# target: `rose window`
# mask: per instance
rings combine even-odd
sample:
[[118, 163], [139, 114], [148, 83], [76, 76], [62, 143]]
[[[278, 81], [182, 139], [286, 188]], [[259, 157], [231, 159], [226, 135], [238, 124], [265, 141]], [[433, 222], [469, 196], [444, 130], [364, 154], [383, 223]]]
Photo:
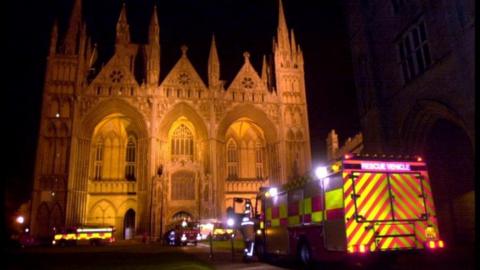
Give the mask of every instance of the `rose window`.
[[247, 89], [252, 89], [254, 85], [254, 83], [252, 79], [253, 78], [247, 77], [245, 77], [242, 82], [243, 87]]
[[110, 75], [110, 80], [111, 78], [112, 82], [116, 83], [120, 83], [123, 79], [124, 76], [121, 71], [117, 70], [114, 70]]

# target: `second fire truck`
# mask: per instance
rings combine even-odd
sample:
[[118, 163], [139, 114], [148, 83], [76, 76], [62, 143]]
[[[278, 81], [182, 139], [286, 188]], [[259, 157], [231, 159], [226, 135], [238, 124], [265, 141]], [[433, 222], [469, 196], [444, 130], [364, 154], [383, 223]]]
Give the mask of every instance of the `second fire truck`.
[[268, 188], [261, 190], [257, 198], [261, 203], [261, 214], [255, 243], [257, 254], [260, 258], [270, 255], [288, 255], [298, 257], [305, 265], [314, 260], [336, 260], [357, 255], [367, 256], [372, 253], [391, 252], [402, 250], [428, 250], [443, 249], [445, 244], [440, 238], [430, 182], [425, 162], [419, 157], [407, 159], [394, 159], [370, 157], [349, 154], [339, 161], [326, 168], [318, 170], [317, 179], [306, 179], [289, 183], [280, 188]]

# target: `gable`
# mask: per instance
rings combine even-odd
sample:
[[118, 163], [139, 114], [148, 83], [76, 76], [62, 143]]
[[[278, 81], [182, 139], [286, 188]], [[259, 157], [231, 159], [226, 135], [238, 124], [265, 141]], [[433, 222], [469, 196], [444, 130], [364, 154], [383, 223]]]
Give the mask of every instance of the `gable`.
[[248, 59], [246, 59], [245, 63], [237, 74], [232, 82], [229, 87], [227, 91], [267, 91], [265, 83], [261, 79], [256, 71], [253, 67]]
[[129, 69], [126, 61], [119, 54], [115, 54], [101, 70], [92, 83], [95, 84], [111, 84], [116, 85], [116, 84], [124, 86], [134, 86], [138, 87], [138, 84], [133, 75]]
[[168, 74], [161, 84], [161, 87], [186, 88], [191, 89], [203, 90], [207, 90], [206, 84], [203, 81], [189, 60], [186, 55], [182, 55], [182, 56], [172, 69]]

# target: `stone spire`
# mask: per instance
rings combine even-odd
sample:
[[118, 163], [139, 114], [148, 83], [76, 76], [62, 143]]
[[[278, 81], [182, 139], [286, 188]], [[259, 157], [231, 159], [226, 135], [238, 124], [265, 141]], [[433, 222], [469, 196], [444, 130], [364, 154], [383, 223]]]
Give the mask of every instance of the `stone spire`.
[[58, 39], [58, 25], [57, 20], [55, 20], [53, 26], [50, 39], [50, 44], [49, 55], [53, 56], [54, 55], [56, 54], [57, 43]]
[[262, 81], [266, 84], [268, 80], [267, 73], [267, 64], [266, 57], [267, 56], [263, 55], [262, 65], [261, 76]]
[[147, 84], [157, 85], [159, 84], [160, 64], [160, 51], [159, 26], [157, 14], [157, 10], [156, 5], [154, 5], [151, 19], [149, 29], [149, 43], [147, 53], [148, 60], [147, 69]]
[[278, 19], [277, 36], [278, 48], [281, 50], [289, 50], [290, 47], [288, 33], [288, 28], [286, 22], [282, 1], [283, 0], [279, 0], [279, 10]]
[[297, 46], [295, 38], [294, 30], [292, 29], [291, 28], [290, 35], [290, 42], [292, 55], [295, 57], [297, 49]]
[[153, 10], [150, 22], [149, 31], [149, 43], [151, 44], [155, 43], [159, 43], [159, 25], [158, 21], [156, 3], [153, 8]]
[[129, 25], [128, 25], [126, 13], [126, 7], [125, 3], [123, 3], [119, 18], [116, 27], [116, 43], [119, 44], [128, 44], [130, 41]]
[[64, 53], [68, 55], [78, 54], [78, 36], [80, 33], [82, 25], [82, 9], [81, 11], [82, 5], [81, 0], [75, 0], [72, 11], [69, 23], [64, 42]]
[[210, 87], [217, 87], [220, 80], [220, 64], [216, 46], [215, 37], [216, 36], [212, 35], [212, 38], [210, 50], [208, 62], [208, 83]]

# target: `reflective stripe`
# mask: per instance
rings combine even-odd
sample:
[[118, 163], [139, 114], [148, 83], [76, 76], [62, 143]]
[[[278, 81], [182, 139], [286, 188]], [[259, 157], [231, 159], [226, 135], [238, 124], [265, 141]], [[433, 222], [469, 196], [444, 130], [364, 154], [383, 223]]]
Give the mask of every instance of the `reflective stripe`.
[[278, 227], [280, 224], [280, 219], [272, 219], [271, 222], [271, 227]]
[[312, 198], [305, 198], [304, 201], [304, 213], [307, 214], [311, 214], [312, 212]]
[[287, 206], [286, 204], [282, 204], [281, 206], [280, 204], [279, 211], [279, 215], [280, 213], [279, 217], [282, 218], [286, 218], [288, 217]]
[[313, 212], [311, 216], [312, 222], [319, 222], [323, 221], [323, 211], [315, 211], [317, 212]]
[[271, 209], [270, 207], [266, 209], [266, 220], [271, 220], [272, 218], [272, 207]]
[[328, 210], [332, 209], [343, 208], [343, 191], [340, 187], [339, 189], [335, 189], [327, 192], [325, 194], [325, 208]]
[[300, 224], [300, 216], [296, 215], [297, 216], [289, 216], [288, 219], [288, 224], [291, 225], [296, 225]]

